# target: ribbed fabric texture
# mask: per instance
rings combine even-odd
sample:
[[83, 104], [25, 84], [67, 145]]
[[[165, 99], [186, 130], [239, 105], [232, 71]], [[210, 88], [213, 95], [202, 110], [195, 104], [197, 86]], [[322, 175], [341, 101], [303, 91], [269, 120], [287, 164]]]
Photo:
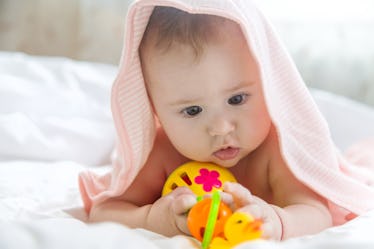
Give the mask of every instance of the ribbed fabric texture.
[[374, 208], [374, 187], [366, 184], [374, 179], [374, 165], [369, 165], [365, 174], [355, 174], [357, 167], [341, 157], [335, 148], [331, 138], [327, 123], [322, 116], [308, 91], [295, 66], [269, 23], [250, 0], [178, 0], [170, 1], [140, 0], [133, 3], [130, 7], [126, 21], [125, 42], [119, 72], [113, 86], [112, 97], [112, 107], [114, 119], [118, 134], [118, 154], [113, 164], [113, 172], [103, 176], [97, 176], [90, 172], [83, 172], [80, 176], [80, 187], [86, 210], [89, 211], [92, 205], [108, 198], [120, 195], [128, 188], [145, 162], [152, 148], [155, 135], [155, 121], [146, 92], [138, 54], [138, 47], [150, 15], [155, 5], [163, 5], [176, 7], [192, 13], [201, 13], [219, 15], [233, 20], [239, 23], [247, 40], [249, 48], [258, 64], [263, 85], [263, 90], [269, 113], [278, 133], [282, 154], [293, 174], [302, 182], [335, 204], [355, 213], [359, 214]]

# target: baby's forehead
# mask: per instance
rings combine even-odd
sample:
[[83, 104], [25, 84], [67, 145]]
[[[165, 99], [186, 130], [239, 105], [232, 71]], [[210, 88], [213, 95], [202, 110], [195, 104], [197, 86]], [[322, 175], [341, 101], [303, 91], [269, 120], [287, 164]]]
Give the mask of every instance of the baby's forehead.
[[207, 51], [215, 47], [226, 46], [229, 44], [240, 47], [242, 52], [249, 51], [248, 48], [247, 42], [238, 24], [232, 22], [230, 24], [220, 27], [222, 32], [217, 39], [213, 39], [205, 41], [198, 49], [193, 44], [189, 43], [175, 42], [171, 43], [168, 47], [158, 47], [154, 41], [148, 43], [143, 46], [141, 54], [141, 62], [146, 63], [152, 61], [157, 62], [161, 58], [171, 58], [176, 57], [183, 60], [188, 64], [198, 64], [205, 55]]
[[168, 52], [171, 48], [181, 46], [190, 46], [193, 50], [197, 58], [203, 53], [204, 47], [214, 44], [222, 42], [228, 39], [243, 37], [240, 26], [234, 21], [220, 16], [204, 14], [192, 14], [170, 7], [161, 7], [157, 6], [154, 10], [150, 18], [142, 39], [140, 46], [140, 52], [152, 52], [155, 50], [159, 50], [159, 52]]

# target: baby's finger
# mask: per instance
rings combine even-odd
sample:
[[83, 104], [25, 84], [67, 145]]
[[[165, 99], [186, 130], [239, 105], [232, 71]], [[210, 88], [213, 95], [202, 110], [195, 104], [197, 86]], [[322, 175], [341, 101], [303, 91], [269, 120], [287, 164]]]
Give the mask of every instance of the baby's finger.
[[190, 235], [190, 232], [188, 228], [186, 216], [184, 215], [177, 215], [175, 218], [175, 223], [178, 229], [182, 232], [188, 235]]
[[235, 203], [238, 207], [246, 206], [252, 203], [253, 201], [253, 197], [249, 190], [242, 186], [241, 184], [229, 182], [226, 182], [223, 187], [224, 191], [224, 192], [228, 193], [232, 195]]
[[220, 197], [221, 201], [230, 206], [234, 204], [234, 199], [232, 195], [228, 193], [224, 192], [220, 192]]
[[[233, 201], [233, 196], [231, 194], [224, 192], [220, 191], [222, 192], [219, 192], [220, 198], [221, 201], [228, 205], [229, 205], [233, 204], [234, 200]], [[204, 199], [207, 198], [212, 198], [212, 194], [206, 194], [205, 196], [204, 194]]]
[[176, 198], [180, 195], [187, 194], [194, 195], [192, 191], [193, 190], [191, 190], [187, 187], [179, 187], [175, 189], [164, 197], [172, 198]]
[[184, 194], [177, 196], [173, 201], [172, 208], [174, 213], [178, 215], [183, 214], [184, 214], [195, 205], [197, 201], [195, 196], [190, 194]]
[[263, 219], [264, 215], [263, 210], [260, 205], [255, 204], [251, 204], [243, 207], [236, 210], [236, 212], [243, 212], [249, 214], [255, 218], [258, 219]]
[[274, 231], [274, 227], [269, 223], [265, 223], [263, 224], [262, 224], [261, 228], [262, 234], [262, 238], [266, 239], [270, 239], [273, 238]]

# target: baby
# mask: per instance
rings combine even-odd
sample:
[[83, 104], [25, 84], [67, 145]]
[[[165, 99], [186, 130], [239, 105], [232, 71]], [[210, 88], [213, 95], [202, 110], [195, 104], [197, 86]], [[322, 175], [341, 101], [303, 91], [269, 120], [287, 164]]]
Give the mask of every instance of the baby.
[[270, 239], [281, 240], [296, 236], [315, 233], [332, 226], [332, 218], [327, 205], [327, 200], [300, 182], [291, 172], [281, 153], [277, 131], [268, 112], [263, 91], [259, 65], [252, 54], [239, 24], [227, 18], [203, 14], [191, 14], [172, 7], [155, 7], [150, 18], [141, 42], [139, 49], [142, 70], [148, 95], [158, 122], [157, 134], [150, 154], [145, 164], [130, 186], [121, 196], [108, 199], [93, 206], [89, 215], [90, 221], [112, 220], [134, 227], [148, 229], [169, 236], [180, 234], [189, 234], [186, 223], [186, 213], [196, 202], [196, 197], [188, 188], [180, 187], [168, 195], [161, 197], [162, 188], [169, 174], [180, 165], [191, 160], [214, 163], [230, 170], [237, 179], [239, 183], [226, 183], [224, 187], [223, 200], [236, 211], [246, 212], [263, 221], [263, 236]]

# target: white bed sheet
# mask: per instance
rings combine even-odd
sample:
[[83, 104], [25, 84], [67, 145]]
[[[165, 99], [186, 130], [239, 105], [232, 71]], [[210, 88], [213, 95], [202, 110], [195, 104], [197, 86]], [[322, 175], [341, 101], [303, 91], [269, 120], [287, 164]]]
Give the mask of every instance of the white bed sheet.
[[[108, 162], [114, 142], [114, 131], [111, 123], [109, 103], [110, 85], [117, 69], [113, 66], [74, 61], [62, 58], [51, 58], [30, 56], [22, 54], [0, 53], [0, 249], [29, 248], [109, 248], [200, 248], [197, 242], [190, 237], [182, 236], [167, 238], [151, 232], [140, 229], [131, 229], [114, 223], [86, 224], [78, 189], [77, 176], [79, 172], [88, 168], [98, 171], [108, 170]], [[328, 121], [332, 130], [332, 136], [343, 151], [350, 143], [367, 136], [374, 136], [374, 112], [371, 108], [329, 93], [313, 90], [312, 92]], [[372, 233], [374, 226], [374, 210], [342, 226], [328, 229], [318, 234], [292, 239], [282, 242], [261, 241], [248, 243], [238, 246], [238, 248], [296, 248], [374, 248], [374, 237]]]
[[[126, 248], [158, 248], [162, 249], [191, 248], [199, 248], [199, 244], [194, 240], [185, 236], [177, 236], [170, 239], [151, 232], [140, 229], [130, 229], [114, 223], [88, 224], [74, 217], [82, 217], [81, 201], [78, 194], [76, 179], [77, 173], [87, 167], [74, 162], [48, 162], [11, 161], [0, 163], [0, 248], [5, 249], [32, 248], [43, 248], [47, 249], [58, 248], [77, 248], [84, 249], [101, 248], [105, 249]], [[298, 238], [279, 243], [279, 242], [264, 241], [247, 243], [237, 248], [292, 249], [301, 248], [305, 249], [314, 248], [341, 248], [345, 249], [368, 248], [374, 248], [374, 238], [372, 234], [374, 226], [374, 210], [353, 220], [345, 225], [328, 229], [316, 235]]]
[[110, 110], [110, 87], [116, 71], [114, 66], [84, 62], [80, 62], [58, 57], [33, 57], [20, 53], [0, 52], [0, 160], [16, 159], [45, 160], [71, 160], [91, 165], [95, 165], [109, 162], [109, 156], [113, 145], [114, 133]]

